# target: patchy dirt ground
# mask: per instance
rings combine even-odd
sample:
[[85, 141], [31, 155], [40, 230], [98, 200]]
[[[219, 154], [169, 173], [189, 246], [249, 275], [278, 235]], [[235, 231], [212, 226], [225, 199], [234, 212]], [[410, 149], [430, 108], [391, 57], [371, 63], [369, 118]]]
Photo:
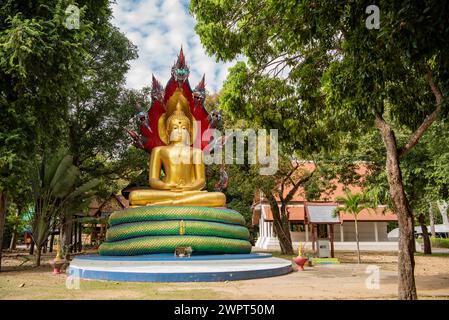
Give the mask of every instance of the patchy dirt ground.
[[[33, 260], [24, 253], [16, 252], [14, 253], [4, 253], [3, 267], [0, 276], [0, 299], [386, 299], [395, 299], [397, 295], [397, 256], [392, 253], [362, 253], [362, 265], [356, 264], [356, 255], [352, 252], [336, 252], [342, 264], [307, 267], [305, 271], [299, 271], [283, 276], [270, 278], [230, 282], [208, 283], [131, 283], [81, 280], [80, 289], [67, 289], [66, 284], [66, 274], [54, 275], [48, 262], [54, 255], [44, 254], [42, 266], [33, 267]], [[449, 299], [449, 255], [440, 254], [433, 256], [416, 255], [416, 280], [419, 297], [423, 299]], [[369, 288], [366, 283], [371, 279], [367, 269], [377, 265], [380, 269], [379, 288]], [[274, 254], [283, 258], [291, 258]]]

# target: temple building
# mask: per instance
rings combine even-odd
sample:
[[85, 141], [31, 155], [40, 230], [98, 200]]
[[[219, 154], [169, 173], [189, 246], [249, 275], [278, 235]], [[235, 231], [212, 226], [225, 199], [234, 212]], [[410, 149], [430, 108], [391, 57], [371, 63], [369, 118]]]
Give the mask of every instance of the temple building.
[[[337, 181], [332, 181], [334, 186], [333, 191], [321, 194], [320, 198], [312, 202], [305, 199], [304, 189], [299, 188], [287, 206], [290, 224], [290, 233], [294, 249], [297, 250], [299, 243], [305, 244], [306, 248], [314, 248], [317, 240], [324, 239], [330, 240], [333, 250], [356, 250], [356, 245], [354, 215], [347, 213], [333, 214], [338, 205], [336, 201], [337, 197], [344, 196], [344, 190], [347, 189], [354, 193], [361, 192], [360, 186], [354, 185], [344, 185]], [[379, 206], [378, 208], [364, 209], [357, 215], [360, 247], [361, 250], [386, 251], [397, 250], [397, 242], [388, 238], [388, 232], [397, 225], [397, 216], [385, 206]], [[253, 206], [252, 224], [259, 227], [259, 233], [255, 245], [256, 249], [273, 250], [280, 250], [280, 246], [273, 227], [273, 215], [268, 201], [260, 191], [256, 196]], [[306, 170], [311, 171], [315, 166], [312, 162], [303, 164]], [[288, 194], [292, 187], [285, 186], [284, 195]], [[279, 208], [282, 203], [278, 200]]]
[[114, 194], [111, 194], [107, 199], [101, 199], [97, 197], [92, 200], [89, 205], [88, 210], [88, 216], [95, 219], [91, 219], [90, 223], [87, 223], [83, 226], [87, 228], [92, 231], [83, 240], [84, 243], [94, 244], [98, 245], [104, 241], [105, 236], [107, 228], [107, 220], [113, 211], [120, 211], [125, 209], [129, 207], [129, 203], [127, 199], [123, 196]]

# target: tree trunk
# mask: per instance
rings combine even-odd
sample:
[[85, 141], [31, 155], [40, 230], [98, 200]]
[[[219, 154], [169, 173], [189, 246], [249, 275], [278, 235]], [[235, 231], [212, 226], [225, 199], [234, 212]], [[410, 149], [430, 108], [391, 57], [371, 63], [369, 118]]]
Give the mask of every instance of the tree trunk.
[[429, 235], [425, 222], [425, 218], [423, 214], [422, 213], [418, 216], [418, 220], [420, 224], [422, 230], [424, 246], [424, 254], [430, 254], [432, 253], [431, 248], [431, 242], [429, 236]]
[[294, 255], [292, 244], [290, 233], [290, 230], [284, 204], [281, 207], [282, 211], [282, 218], [280, 212], [279, 207], [275, 198], [270, 192], [268, 196], [273, 217], [273, 221], [274, 229], [278, 238], [281, 249], [282, 254], [290, 255]]
[[432, 202], [430, 202], [429, 207], [429, 219], [431, 231], [432, 237], [435, 238], [436, 236], [435, 225], [434, 221], [434, 217], [432, 205]]
[[72, 233], [73, 225], [72, 220], [68, 220], [64, 218], [65, 219], [62, 219], [61, 227], [62, 233], [62, 241], [60, 242], [61, 246], [61, 250], [63, 251], [63, 255], [65, 259], [68, 259], [71, 248], [72, 240]]
[[412, 226], [411, 227], [413, 238], [412, 244], [413, 252], [413, 257], [415, 252], [416, 253], [417, 252], [416, 247], [416, 243], [415, 226], [415, 219], [413, 215], [413, 212], [411, 212], [412, 218], [411, 217], [411, 222]]
[[294, 254], [291, 237], [290, 228], [290, 224], [286, 207], [286, 203], [282, 201], [281, 210], [281, 221], [282, 233], [283, 241], [281, 242], [284, 249], [285, 254], [292, 255]]
[[329, 226], [329, 238], [331, 246], [331, 258], [334, 258], [334, 226], [335, 225], [331, 224]]
[[54, 242], [54, 234], [55, 230], [53, 227], [52, 232], [50, 238], [49, 248], [49, 252], [51, 253], [53, 252]]
[[360, 253], [359, 242], [358, 223], [357, 219], [357, 215], [358, 214], [354, 213], [355, 231], [356, 240], [357, 250], [358, 262], [360, 265], [361, 261]]
[[78, 252], [82, 252], [82, 235], [83, 227], [82, 223], [80, 223], [78, 222]]
[[288, 255], [292, 255], [294, 254], [290, 235], [289, 228], [285, 228], [285, 227], [282, 223], [278, 222], [274, 222], [274, 226], [280, 245], [282, 254]]
[[1, 270], [2, 251], [3, 247], [3, 239], [4, 227], [6, 218], [7, 208], [7, 195], [6, 190], [1, 190], [0, 193], [0, 272]]
[[376, 113], [376, 126], [380, 131], [386, 150], [386, 169], [390, 192], [393, 204], [393, 208], [398, 217], [399, 233], [398, 273], [398, 295], [400, 300], [416, 300], [417, 296], [414, 273], [414, 268], [415, 264], [414, 257], [414, 242], [415, 244], [413, 215], [407, 198], [405, 194], [400, 166], [398, 149], [395, 136], [393, 131], [380, 115]]
[[17, 232], [14, 230], [12, 233], [11, 239], [9, 247], [9, 250], [12, 251], [16, 249], [17, 239]]
[[35, 265], [38, 266], [40, 266], [41, 258], [42, 247], [37, 245], [36, 246], [36, 261]]
[[[17, 239], [18, 237], [17, 226], [14, 226], [10, 243], [9, 250], [11, 251], [16, 249]], [[22, 208], [18, 207], [16, 213], [16, 218], [19, 218], [21, 213], [21, 209]]]
[[33, 239], [32, 237], [30, 244], [29, 255], [34, 255], [34, 250], [35, 244]]

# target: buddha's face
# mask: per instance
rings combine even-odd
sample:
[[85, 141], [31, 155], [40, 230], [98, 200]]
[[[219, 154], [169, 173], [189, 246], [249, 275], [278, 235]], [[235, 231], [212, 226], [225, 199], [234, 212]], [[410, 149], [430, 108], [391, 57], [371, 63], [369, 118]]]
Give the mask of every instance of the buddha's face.
[[180, 118], [182, 119], [180, 119], [175, 118], [170, 120], [168, 124], [168, 130], [170, 141], [171, 142], [182, 142], [186, 144], [190, 144], [190, 121], [187, 119]]

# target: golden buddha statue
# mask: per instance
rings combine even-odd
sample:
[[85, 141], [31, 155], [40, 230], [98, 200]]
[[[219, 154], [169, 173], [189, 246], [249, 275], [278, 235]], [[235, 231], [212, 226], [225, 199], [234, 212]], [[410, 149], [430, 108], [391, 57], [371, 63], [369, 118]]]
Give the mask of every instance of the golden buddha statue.
[[152, 101], [148, 113], [148, 120], [140, 116], [140, 137], [135, 133], [128, 130], [137, 147], [151, 152], [149, 163], [149, 187], [132, 190], [129, 195], [130, 208], [113, 212], [109, 217], [106, 238], [99, 248], [100, 255], [121, 256], [140, 255], [178, 252], [180, 248], [190, 248], [194, 254], [242, 254], [251, 252], [252, 245], [249, 241], [249, 234], [244, 217], [237, 211], [226, 208], [226, 196], [220, 192], [208, 192], [204, 189], [206, 182], [203, 150], [208, 146], [208, 142], [199, 139], [211, 126], [207, 112], [204, 107], [205, 89], [204, 77], [192, 92], [187, 79], [189, 72], [181, 49], [176, 63], [172, 68], [172, 76], [164, 89], [154, 77], [151, 92]]
[[[220, 192], [209, 192], [202, 190], [206, 184], [205, 173], [204, 156], [202, 150], [191, 146], [195, 136], [195, 129], [189, 109], [187, 100], [180, 91], [176, 91], [169, 100], [167, 104], [167, 112], [158, 120], [159, 137], [168, 145], [156, 147], [152, 150], [149, 162], [149, 181], [150, 189], [134, 190], [129, 194], [130, 206], [160, 205], [169, 206], [193, 206], [224, 207], [226, 203], [226, 196]], [[162, 168], [165, 175], [161, 180], [161, 172]]]

